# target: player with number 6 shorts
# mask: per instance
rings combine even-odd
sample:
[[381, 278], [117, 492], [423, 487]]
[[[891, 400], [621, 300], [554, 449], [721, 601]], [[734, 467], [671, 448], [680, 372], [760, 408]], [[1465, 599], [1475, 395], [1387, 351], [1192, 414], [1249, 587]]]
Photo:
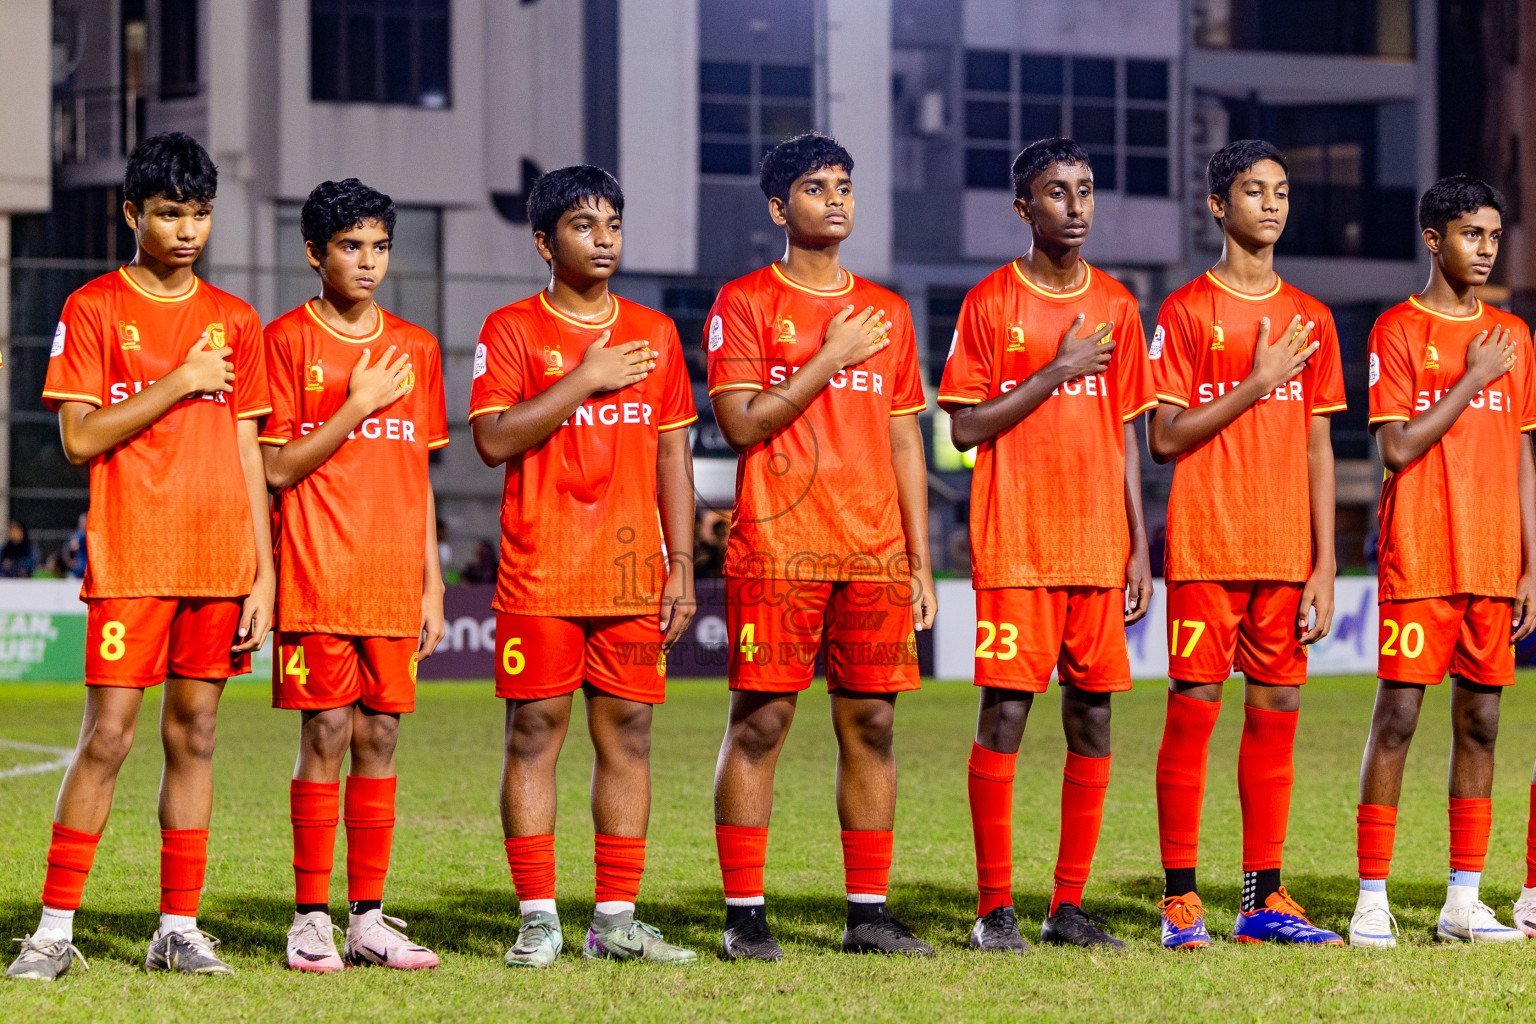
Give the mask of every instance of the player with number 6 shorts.
[[[287, 937], [287, 966], [298, 971], [331, 972], [349, 964], [414, 969], [437, 967], [438, 957], [403, 934], [404, 922], [383, 913], [383, 892], [392, 849], [397, 787], [395, 756], [401, 715], [414, 710], [417, 659], [429, 656], [443, 635], [443, 590], [428, 453], [448, 444], [438, 342], [430, 333], [380, 308], [373, 295], [387, 273], [397, 211], [389, 197], [353, 178], [317, 185], [300, 211], [305, 257], [320, 278], [321, 294], [266, 326], [273, 410], [261, 433], [268, 485], [276, 494], [279, 635], [273, 674], [273, 707], [300, 711], [299, 751], [289, 788], [296, 909]], [[346, 821], [348, 925], [340, 955], [334, 945], [329, 896], [338, 817]], [[344, 797], [340, 779], [350, 754]]]
[[1176, 461], [1168, 509], [1166, 568], [1170, 684], [1165, 728], [1157, 765], [1159, 832], [1165, 879], [1162, 939], [1168, 949], [1199, 948], [1210, 944], [1195, 876], [1209, 739], [1220, 710], [1223, 684], [1235, 668], [1244, 676], [1244, 722], [1237, 769], [1243, 828], [1243, 890], [1233, 935], [1235, 941], [1339, 944], [1339, 935], [1311, 924], [1279, 881], [1294, 775], [1293, 750], [1308, 645], [1327, 635], [1332, 618], [1334, 577], [1334, 477], [1329, 416], [1345, 408], [1337, 335], [1328, 307], [1280, 279], [1273, 267], [1274, 246], [1285, 226], [1291, 187], [1284, 157], [1270, 143], [1245, 139], [1223, 147], [1209, 160], [1207, 205], [1225, 237], [1218, 264], [1164, 301], [1149, 351], [1159, 404], [1149, 427], [1149, 445], [1156, 462]]
[[695, 612], [692, 568], [694, 501], [687, 426], [697, 418], [676, 328], [668, 317], [608, 292], [622, 249], [623, 191], [607, 171], [583, 165], [549, 171], [534, 184], [527, 204], [536, 252], [550, 265], [550, 284], [537, 294], [492, 312], [482, 327], [474, 364], [470, 416], [477, 451], [488, 466], [506, 465], [496, 596], [496, 694], [505, 701], [505, 746], [500, 804], [505, 851], [519, 903], [521, 929], [504, 959], [509, 967], [538, 968], [552, 965], [565, 945], [555, 891], [556, 766], [579, 689], [596, 758], [591, 783], [596, 903], [582, 952], [586, 958], [684, 964], [698, 958], [634, 916], [645, 864], [650, 802], [650, 752], [653, 709], [665, 699], [666, 655]]
[[87, 606], [84, 719], [76, 751], [59, 790], [46, 863], [42, 918], [7, 971], [7, 977], [50, 980], [86, 964], [73, 943], [73, 923], [110, 809], [119, 768], [129, 752], [145, 690], [163, 685], [159, 718], [166, 763], [160, 785], [160, 922], [145, 957], [145, 969], [204, 975], [231, 973], [196, 919], [206, 869], [213, 782], [212, 763], [219, 701], [228, 677], [250, 671], [250, 653], [261, 646], [271, 619], [273, 577], [266, 490], [261, 471], [256, 423], [269, 409], [260, 322], [252, 307], [195, 276], [194, 264], [210, 237], [218, 172], [201, 146], [186, 134], [172, 133], [146, 138], [130, 155], [125, 172], [123, 213], [136, 241], [132, 263], [86, 284], [67, 299], [53, 340], [43, 392], [44, 405], [58, 414], [63, 452], [76, 465], [90, 464], [90, 504], [86, 528], [90, 557], [81, 594]]
[[1137, 302], [1125, 288], [1078, 256], [1094, 218], [1094, 179], [1087, 153], [1072, 139], [1045, 139], [1026, 148], [1013, 162], [1014, 212], [1032, 232], [1029, 252], [983, 279], [965, 298], [939, 392], [957, 448], [977, 450], [971, 502], [971, 548], [978, 634], [974, 681], [982, 690], [967, 775], [977, 862], [978, 904], [969, 944], [980, 951], [1026, 951], [1012, 899], [1012, 800], [1016, 760], [1033, 700], [1057, 673], [1068, 749], [1063, 775], [1055, 886], [1040, 934], [1042, 941], [1079, 946], [1124, 947], [1081, 905], [1100, 831], [1110, 771], [1111, 694], [1132, 687], [1124, 627], [1145, 617], [1152, 592], [1141, 500], [1139, 445], [1134, 420], [1156, 405]]
[[1378, 688], [1360, 776], [1357, 834], [1360, 888], [1349, 931], [1352, 946], [1387, 948], [1396, 946], [1396, 925], [1386, 898], [1403, 772], [1427, 688], [1451, 675], [1451, 748], [1448, 783], [1449, 879], [1435, 934], [1445, 942], [1519, 941], [1536, 931], [1536, 842], [1528, 842], [1526, 887], [1514, 907], [1514, 928], [1501, 922], [1479, 895], [1492, 818], [1492, 787], [1501, 695], [1515, 681], [1513, 644], [1536, 629], [1536, 474], [1528, 432], [1536, 429], [1536, 376], [1529, 329], [1519, 317], [1481, 302], [1476, 290], [1487, 283], [1502, 239], [1503, 197], [1493, 187], [1465, 174], [1437, 181], [1421, 198], [1417, 217], [1432, 269], [1425, 289], [1380, 315], [1368, 339], [1370, 421], [1387, 473], [1380, 498]]

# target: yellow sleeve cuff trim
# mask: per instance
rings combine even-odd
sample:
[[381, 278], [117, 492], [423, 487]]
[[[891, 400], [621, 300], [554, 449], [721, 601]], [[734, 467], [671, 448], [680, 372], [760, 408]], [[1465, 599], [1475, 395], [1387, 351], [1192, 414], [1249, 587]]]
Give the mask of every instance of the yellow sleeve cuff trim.
[[920, 413], [926, 409], [926, 402], [919, 405], [904, 408], [892, 409], [890, 415], [893, 417]]
[[1412, 417], [1402, 414], [1383, 414], [1370, 417], [1367, 422], [1371, 424], [1384, 422], [1395, 421], [1408, 422]]
[[446, 447], [450, 442], [449, 438], [444, 437], [439, 439], [429, 441], [427, 445], [428, 449], [431, 450]]
[[1347, 404], [1341, 403], [1316, 407], [1312, 410], [1312, 414], [1316, 415], [1323, 414], [1329, 414], [1347, 410]]
[[1162, 393], [1157, 393], [1156, 398], [1158, 402], [1173, 404], [1186, 409], [1190, 408], [1187, 399]]
[[1122, 417], [1122, 422], [1129, 422], [1148, 411], [1156, 408], [1160, 401], [1154, 398], [1145, 403]]
[[245, 419], [254, 418], [271, 414], [274, 409], [270, 406], [261, 408], [243, 411], [237, 413], [237, 419]]
[[658, 432], [666, 432], [692, 424], [698, 420], [698, 416], [694, 415], [686, 419], [670, 423], [664, 423], [658, 426]]
[[44, 390], [41, 395], [46, 398], [64, 401], [83, 401], [100, 407], [104, 402], [97, 396], [79, 393]]
[[937, 396], [937, 401], [941, 403], [946, 402], [960, 404], [979, 404], [987, 399], [980, 397], [972, 397], [953, 395], [941, 393]]
[[258, 438], [259, 443], [274, 446], [282, 446], [289, 442], [291, 438], [268, 435], [259, 435]]
[[710, 397], [727, 391], [738, 390], [744, 390], [761, 391], [765, 390], [765, 386], [759, 382], [732, 382], [719, 385], [710, 389], [708, 393]]
[[471, 410], [467, 418], [468, 421], [472, 421], [480, 416], [493, 413], [499, 413], [511, 408], [511, 405], [502, 405], [498, 406], [493, 406], [483, 407]]

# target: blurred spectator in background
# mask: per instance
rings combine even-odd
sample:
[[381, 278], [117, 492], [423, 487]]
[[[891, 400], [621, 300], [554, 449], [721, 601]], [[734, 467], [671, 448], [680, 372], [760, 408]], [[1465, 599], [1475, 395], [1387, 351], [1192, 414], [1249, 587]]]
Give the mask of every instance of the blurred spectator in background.
[[463, 582], [475, 584], [492, 584], [496, 582], [498, 555], [496, 547], [490, 541], [482, 540], [477, 545], [473, 560], [466, 566], [461, 577]]
[[78, 519], [76, 528], [65, 542], [59, 554], [60, 564], [70, 577], [83, 578], [87, 564], [86, 523], [87, 517], [85, 513], [81, 513]]
[[715, 578], [722, 577], [730, 525], [729, 516], [712, 509], [703, 509], [698, 512], [696, 519], [694, 559], [695, 563], [695, 578]]
[[449, 573], [449, 568], [452, 561], [452, 548], [445, 539], [446, 525], [441, 519], [436, 519], [436, 535], [438, 542], [440, 569], [445, 575]]
[[9, 525], [7, 541], [0, 550], [0, 577], [31, 577], [38, 568], [38, 552], [36, 546], [31, 540], [27, 530], [19, 521], [12, 519]]

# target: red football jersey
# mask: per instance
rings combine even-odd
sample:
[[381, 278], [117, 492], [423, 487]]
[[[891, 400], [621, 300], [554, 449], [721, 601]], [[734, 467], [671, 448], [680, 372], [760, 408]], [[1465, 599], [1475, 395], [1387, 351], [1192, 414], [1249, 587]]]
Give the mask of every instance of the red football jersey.
[[432, 334], [379, 308], [376, 328], [364, 337], [336, 332], [308, 302], [270, 323], [265, 330], [273, 411], [260, 432], [262, 444], [281, 446], [314, 430], [346, 402], [350, 375], [365, 347], [376, 362], [390, 346], [410, 357], [412, 372], [395, 401], [363, 421], [328, 459], [302, 480], [279, 495], [276, 543], [279, 575], [277, 624], [286, 632], [371, 637], [413, 637], [419, 634], [430, 482], [427, 452], [448, 443], [439, 346]]
[[94, 279], [68, 297], [55, 334], [43, 392], [44, 406], [55, 411], [67, 400], [102, 406], [123, 401], [177, 368], [203, 332], [210, 334], [209, 347], [230, 349], [235, 373], [234, 390], [183, 399], [138, 435], [91, 461], [87, 544], [90, 554], [81, 598], [208, 596], [240, 596], [249, 593], [256, 571], [256, 553], [249, 498], [237, 441], [236, 420], [263, 416], [270, 411], [260, 321], [251, 306], [198, 278], [178, 297], [159, 297], [137, 286], [125, 268]]
[[503, 411], [540, 393], [580, 363], [587, 349], [603, 331], [612, 331], [609, 346], [644, 340], [658, 354], [657, 365], [643, 381], [618, 391], [595, 394], [543, 442], [507, 464], [501, 515], [502, 533], [495, 610], [528, 615], [572, 617], [655, 614], [666, 572], [657, 496], [657, 457], [660, 433], [693, 424], [697, 416], [675, 325], [665, 315], [615, 296], [611, 313], [600, 321], [587, 322], [561, 313], [542, 292], [493, 312], [484, 323], [476, 352], [469, 419]]
[[1433, 311], [1412, 297], [1382, 314], [1370, 334], [1370, 424], [1406, 420], [1430, 408], [1465, 372], [1467, 347], [1476, 334], [1506, 327], [1513, 333], [1517, 353], [1515, 366], [1474, 398], [1440, 440], [1400, 473], [1387, 475], [1380, 497], [1379, 594], [1381, 600], [1404, 600], [1465, 594], [1513, 598], [1521, 569], [1518, 468], [1522, 432], [1536, 429], [1536, 381], [1530, 331], [1519, 317], [1480, 303], [1477, 314], [1461, 318]]
[[1328, 307], [1279, 279], [1267, 293], [1255, 295], [1235, 290], [1208, 272], [1173, 293], [1163, 304], [1149, 352], [1158, 400], [1187, 408], [1213, 400], [1241, 382], [1251, 371], [1261, 317], [1270, 318], [1273, 344], [1295, 316], [1315, 324], [1311, 338], [1321, 345], [1301, 373], [1249, 408], [1211, 439], [1178, 457], [1169, 501], [1166, 574], [1168, 580], [1250, 580], [1305, 582], [1313, 567], [1307, 451], [1311, 418], [1346, 409], [1337, 333]]
[[787, 379], [821, 347], [828, 322], [844, 307], [884, 309], [893, 342], [866, 361], [840, 371], [793, 422], [738, 458], [735, 504], [724, 569], [727, 576], [833, 581], [907, 575], [904, 536], [891, 457], [890, 417], [920, 413], [925, 405], [910, 313], [905, 302], [894, 293], [846, 272], [843, 287], [821, 292], [790, 280], [776, 263], [725, 285], [714, 302], [706, 333], [710, 397], [732, 390], [765, 390]]
[[970, 545], [975, 589], [1076, 586], [1123, 588], [1131, 540], [1126, 516], [1124, 424], [1157, 405], [1136, 299], [1118, 282], [1085, 264], [1082, 286], [1060, 294], [1037, 286], [1014, 261], [983, 279], [966, 297], [937, 397], [941, 405], [980, 404], [1016, 387], [1055, 358], [1062, 335], [1080, 314], [1085, 314], [1084, 332], [1112, 322], [1116, 344], [1107, 372], [1063, 384], [1029, 416], [999, 436], [978, 446], [972, 484]]

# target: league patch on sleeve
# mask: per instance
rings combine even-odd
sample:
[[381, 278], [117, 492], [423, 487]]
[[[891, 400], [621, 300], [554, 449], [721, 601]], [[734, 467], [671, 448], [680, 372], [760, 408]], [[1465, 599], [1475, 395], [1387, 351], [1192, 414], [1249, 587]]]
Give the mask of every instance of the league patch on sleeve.
[[958, 346], [958, 328], [953, 333], [950, 347], [946, 358], [952, 358]]
[[50, 354], [50, 358], [56, 357], [62, 354], [65, 346], [66, 332], [66, 324], [61, 320], [57, 325], [53, 339]]
[[475, 351], [473, 373], [473, 378], [479, 378], [487, 372], [487, 368], [488, 352], [487, 347], [483, 342], [478, 344]]
[[1166, 335], [1165, 329], [1160, 324], [1156, 326], [1151, 344], [1149, 350], [1149, 359], [1156, 360], [1161, 358], [1163, 351]]
[[723, 323], [721, 315], [717, 314], [710, 319], [707, 347], [710, 352], [718, 351], [723, 345]]
[[1372, 352], [1369, 357], [1368, 383], [1370, 387], [1374, 387], [1380, 379], [1381, 371], [1379, 354]]

